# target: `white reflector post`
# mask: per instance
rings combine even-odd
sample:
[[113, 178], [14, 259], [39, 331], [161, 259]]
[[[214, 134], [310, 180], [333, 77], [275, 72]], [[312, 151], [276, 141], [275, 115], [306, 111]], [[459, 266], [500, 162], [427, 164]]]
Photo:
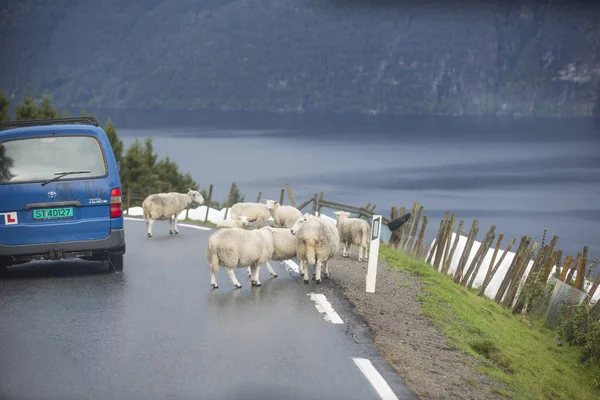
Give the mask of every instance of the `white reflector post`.
[[369, 250], [367, 271], [366, 282], [366, 291], [372, 293], [376, 292], [375, 291], [376, 278], [378, 262], [378, 257], [380, 238], [382, 219], [382, 215], [374, 215], [372, 220], [371, 233], [370, 249]]

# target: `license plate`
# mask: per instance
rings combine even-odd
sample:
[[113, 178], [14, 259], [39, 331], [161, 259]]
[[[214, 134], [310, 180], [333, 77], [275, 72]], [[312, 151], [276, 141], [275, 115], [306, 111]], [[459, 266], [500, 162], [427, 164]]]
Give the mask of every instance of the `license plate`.
[[65, 208], [61, 208], [41, 209], [33, 209], [33, 219], [36, 220], [60, 219], [67, 218], [73, 218], [73, 207], [69, 207]]

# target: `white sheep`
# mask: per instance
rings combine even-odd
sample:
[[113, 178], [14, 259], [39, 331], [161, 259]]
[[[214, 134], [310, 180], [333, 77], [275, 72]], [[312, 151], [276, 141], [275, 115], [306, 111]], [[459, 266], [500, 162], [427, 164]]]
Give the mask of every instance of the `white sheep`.
[[[297, 241], [295, 236], [291, 233], [291, 229], [281, 228], [266, 227], [262, 229], [270, 230], [273, 234], [273, 243], [274, 251], [269, 261], [265, 263], [268, 270], [273, 277], [278, 277], [270, 264], [270, 260], [279, 261], [294, 259], [296, 256]], [[248, 271], [249, 276], [251, 276], [251, 270], [249, 266]]]
[[303, 214], [295, 207], [282, 205], [278, 202], [273, 200], [265, 200], [267, 209], [269, 210], [270, 214], [275, 222], [276, 226], [284, 228], [291, 228], [299, 217]]
[[202, 205], [204, 202], [204, 197], [197, 191], [188, 188], [188, 193], [181, 193], [173, 192], [152, 194], [146, 197], [142, 204], [143, 212], [146, 224], [148, 237], [152, 237], [152, 225], [156, 219], [169, 219], [169, 233], [173, 235], [173, 228], [178, 235], [177, 216], [193, 202]]
[[307, 213], [298, 218], [290, 232], [297, 237], [297, 257], [300, 262], [300, 273], [303, 274], [305, 284], [309, 284], [308, 275], [308, 264], [314, 265], [313, 279], [316, 279], [317, 284], [321, 283], [321, 267], [323, 263], [325, 267], [325, 275], [328, 279], [330, 276], [328, 265], [328, 261], [336, 255], [339, 250], [339, 245], [340, 239], [336, 228], [316, 217]]
[[269, 210], [267, 210], [266, 205], [262, 203], [241, 202], [233, 205], [230, 209], [231, 213], [231, 217], [234, 219], [239, 216], [247, 216], [250, 222], [261, 220], [268, 220], [271, 216]]
[[350, 252], [349, 251], [352, 245], [358, 246], [359, 250], [358, 261], [367, 261], [368, 257], [367, 250], [369, 244], [370, 230], [370, 225], [364, 220], [360, 218], [349, 218], [350, 212], [338, 211], [334, 213], [336, 214], [337, 227], [340, 239], [343, 245], [342, 257], [350, 257]]
[[247, 216], [239, 216], [234, 219], [230, 219], [224, 220], [219, 221], [216, 226], [218, 228], [239, 228], [246, 229], [249, 225], [249, 221]]
[[259, 273], [259, 264], [263, 264], [267, 262], [273, 254], [273, 233], [267, 228], [255, 230], [247, 230], [236, 228], [231, 229], [221, 229], [216, 231], [208, 238], [206, 254], [210, 269], [210, 274], [211, 284], [213, 288], [218, 288], [215, 275], [221, 266], [225, 267], [233, 285], [241, 289], [241, 285], [234, 275], [234, 268], [250, 266], [252, 271], [251, 284], [255, 286], [260, 286]]

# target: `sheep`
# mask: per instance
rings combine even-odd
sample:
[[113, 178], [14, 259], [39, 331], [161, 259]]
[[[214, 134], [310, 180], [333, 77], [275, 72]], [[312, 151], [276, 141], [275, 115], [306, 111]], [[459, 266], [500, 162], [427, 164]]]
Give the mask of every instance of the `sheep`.
[[336, 255], [339, 250], [340, 239], [336, 228], [316, 217], [306, 213], [298, 218], [290, 232], [297, 237], [297, 257], [300, 262], [300, 273], [303, 274], [305, 284], [309, 284], [308, 275], [308, 264], [314, 264], [313, 280], [314, 278], [317, 284], [321, 283], [321, 265], [325, 264], [325, 274], [326, 278], [330, 277], [328, 265], [328, 261]]
[[230, 219], [219, 221], [216, 226], [218, 228], [240, 228], [245, 229], [247, 228], [249, 224], [248, 217], [246, 216], [240, 216], [234, 219]]
[[247, 230], [236, 228], [230, 229], [221, 229], [216, 231], [208, 238], [206, 254], [210, 269], [210, 278], [212, 287], [216, 289], [218, 285], [216, 281], [215, 274], [221, 266], [225, 267], [233, 285], [237, 288], [243, 287], [236, 278], [234, 272], [234, 268], [250, 266], [252, 271], [251, 282], [252, 286], [262, 286], [259, 277], [259, 264], [264, 264], [272, 257], [274, 249], [273, 244], [273, 233], [266, 228], [255, 230]]
[[336, 214], [337, 227], [341, 241], [343, 245], [342, 257], [350, 257], [350, 249], [352, 245], [358, 246], [359, 250], [358, 261], [368, 261], [367, 249], [369, 244], [370, 226], [367, 222], [360, 218], [349, 218], [350, 212], [338, 211], [334, 213]]
[[272, 200], [265, 200], [266, 206], [274, 220], [276, 225], [283, 228], [291, 228], [299, 217], [302, 215], [301, 211], [296, 208], [297, 207], [280, 205], [280, 203], [276, 201]]
[[[272, 276], [276, 278], [278, 276], [273, 269], [269, 262], [271, 260], [279, 261], [288, 260], [296, 257], [296, 237], [291, 233], [291, 229], [267, 227], [265, 228], [273, 233], [273, 239], [274, 251], [269, 261], [265, 263], [267, 268]], [[251, 276], [251, 270], [249, 266], [248, 271], [249, 276]]]
[[232, 218], [234, 219], [239, 216], [247, 216], [250, 222], [261, 220], [268, 220], [271, 216], [269, 211], [267, 209], [265, 204], [259, 203], [253, 203], [249, 202], [241, 203], [242, 202], [233, 205], [230, 209]]
[[142, 206], [147, 229], [147, 236], [152, 238], [152, 225], [156, 219], [169, 219], [169, 233], [173, 235], [173, 229], [178, 234], [177, 218], [179, 214], [193, 202], [201, 205], [205, 202], [203, 196], [197, 191], [188, 188], [188, 194], [174, 192], [151, 194], [144, 199]]

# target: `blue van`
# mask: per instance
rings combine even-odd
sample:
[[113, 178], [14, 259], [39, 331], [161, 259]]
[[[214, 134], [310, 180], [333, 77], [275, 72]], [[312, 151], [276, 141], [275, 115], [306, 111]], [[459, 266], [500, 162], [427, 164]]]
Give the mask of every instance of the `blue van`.
[[126, 251], [119, 167], [106, 134], [93, 116], [55, 119], [11, 121], [0, 124], [0, 268], [35, 260], [54, 260], [70, 258], [105, 261], [116, 271], [123, 271], [123, 257]]

